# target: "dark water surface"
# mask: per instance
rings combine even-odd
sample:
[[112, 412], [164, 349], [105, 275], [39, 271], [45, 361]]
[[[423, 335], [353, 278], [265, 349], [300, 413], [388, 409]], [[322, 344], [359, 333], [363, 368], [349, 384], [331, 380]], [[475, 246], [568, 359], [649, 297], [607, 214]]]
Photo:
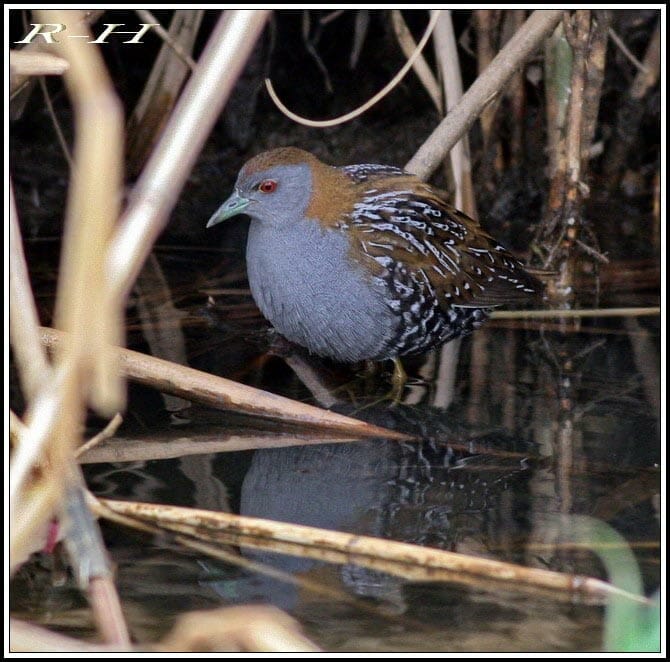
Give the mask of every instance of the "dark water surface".
[[[597, 555], [571, 546], [570, 514], [586, 515], [604, 521], [624, 536], [635, 553], [647, 595], [660, 584], [659, 355], [657, 318], [641, 318], [624, 324], [617, 320], [595, 320], [557, 330], [506, 328], [498, 321], [463, 342], [452, 390], [425, 379], [440, 371], [440, 355], [407, 362], [412, 379], [403, 404], [375, 403], [388, 388], [387, 373], [356, 379], [354, 373], [293, 358], [288, 361], [301, 375], [344, 386], [326, 396], [338, 399], [336, 409], [421, 436], [418, 443], [378, 440], [187, 456], [171, 460], [84, 465], [89, 487], [98, 496], [191, 506], [386, 538], [538, 567], [607, 578]], [[119, 591], [133, 635], [139, 641], [156, 640], [170, 628], [176, 616], [191, 609], [238, 604], [273, 604], [293, 614], [316, 643], [328, 651], [597, 651], [602, 649], [603, 606], [515, 587], [413, 582], [352, 564], [336, 565], [237, 546], [227, 550], [287, 575], [258, 573], [184, 550], [167, 537], [158, 539], [103, 523], [104, 535], [117, 568]], [[280, 357], [260, 359], [265, 334], [249, 335], [215, 325], [190, 342], [199, 349], [193, 365], [309, 402], [310, 391]], [[23, 576], [16, 579], [14, 608], [47, 625], [76, 635], [87, 631], [85, 606], [69, 579], [42, 587], [37, 605], [22, 594]], [[184, 437], [223, 434], [231, 418], [224, 413], [192, 409], [182, 416], [195, 421], [166, 431]], [[148, 408], [162, 409], [159, 401], [149, 400], [120, 436], [157, 436]]]

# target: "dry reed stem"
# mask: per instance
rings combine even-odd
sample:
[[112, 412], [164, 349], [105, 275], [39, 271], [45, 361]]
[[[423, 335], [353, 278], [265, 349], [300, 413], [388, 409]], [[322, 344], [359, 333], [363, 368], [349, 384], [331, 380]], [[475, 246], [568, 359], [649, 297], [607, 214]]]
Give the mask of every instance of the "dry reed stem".
[[21, 50], [10, 49], [10, 75], [15, 76], [35, 76], [60, 75], [64, 73], [69, 66], [67, 60], [52, 54], [36, 52], [32, 53]]
[[[186, 78], [195, 68], [195, 63], [188, 54], [192, 51], [204, 11], [200, 10], [182, 10], [174, 12], [168, 33], [159, 24], [155, 29], [164, 42], [154, 62], [148, 79], [128, 121], [128, 171], [131, 176], [138, 174], [144, 165], [169, 116], [173, 109]], [[155, 19], [144, 10], [136, 10], [145, 23], [156, 23]]]
[[219, 20], [198, 63], [198, 67], [187, 83], [173, 114], [168, 121], [161, 137], [135, 186], [126, 210], [112, 240], [106, 271], [110, 286], [119, 302], [124, 301], [156, 239], [165, 226], [169, 215], [209, 133], [235, 84], [271, 12], [264, 10], [226, 10]]
[[10, 447], [18, 446], [21, 442], [21, 437], [26, 433], [27, 428], [16, 413], [10, 408], [9, 411], [9, 437]]
[[439, 359], [437, 367], [437, 373], [434, 382], [434, 392], [431, 400], [431, 404], [438, 408], [446, 409], [453, 401], [457, 393], [456, 387], [457, 377], [457, 370], [461, 343], [461, 339], [459, 338], [442, 345], [437, 353]]
[[129, 502], [101, 499], [100, 503], [114, 512], [154, 522], [168, 529], [174, 526], [180, 532], [190, 529], [193, 535], [204, 536], [223, 533], [248, 536], [243, 545], [267, 547], [270, 543], [277, 552], [297, 554], [299, 549], [306, 555], [340, 563], [360, 563], [372, 559], [384, 565], [384, 571], [404, 577], [428, 574], [432, 580], [441, 580], [441, 573], [445, 573], [449, 581], [459, 581], [468, 577], [483, 578], [510, 583], [512, 590], [528, 586], [547, 589], [570, 595], [594, 596], [600, 598], [617, 594], [639, 601], [640, 597], [630, 595], [603, 581], [595, 578], [526, 567], [499, 561], [389, 540], [338, 532], [307, 526], [204, 510], [137, 502]]
[[635, 57], [635, 56], [627, 47], [625, 43], [612, 27], [608, 27], [608, 35], [612, 41], [622, 52], [625, 56], [640, 72], [645, 73], [647, 72], [647, 67]]
[[102, 431], [97, 434], [77, 449], [74, 456], [78, 458], [83, 454], [90, 451], [107, 439], [111, 438], [124, 420], [118, 412], [109, 422]]
[[[351, 418], [304, 404], [220, 377], [129, 350], [118, 347], [114, 349], [119, 369], [123, 375], [138, 382], [187, 399], [221, 409], [232, 409], [242, 413], [270, 418], [293, 424], [306, 425], [328, 431], [338, 432], [363, 437], [381, 437], [395, 439], [412, 439], [409, 435], [379, 427]], [[49, 347], [58, 347], [65, 335], [53, 329], [41, 328], [42, 342]]]
[[[51, 427], [55, 422], [60, 412], [61, 401], [60, 392], [60, 385], [63, 380], [62, 370], [54, 379], [48, 380], [51, 375], [47, 374], [45, 380], [46, 386], [39, 391], [29, 404], [24, 415], [25, 423], [13, 431], [18, 440], [16, 452], [11, 459], [9, 486], [10, 520], [13, 514], [16, 500], [28, 482], [29, 474], [40, 458], [44, 448], [50, 438]], [[39, 413], [38, 417], [33, 415], [34, 411]]]
[[[358, 610], [378, 614], [368, 603], [359, 601], [348, 594], [303, 576], [297, 577], [224, 550], [221, 545], [229, 545], [235, 548], [243, 547], [312, 559], [320, 562], [341, 565], [352, 563], [376, 572], [382, 572], [411, 582], [431, 582], [440, 581], [458, 584], [478, 591], [495, 592], [510, 591], [509, 582], [489, 577], [466, 574], [462, 572], [384, 560], [379, 558], [358, 556], [353, 560], [346, 552], [318, 549], [299, 543], [290, 543], [247, 536], [243, 534], [208, 531], [200, 527], [196, 529], [190, 525], [171, 524], [168, 530], [162, 523], [155, 524], [110, 510], [107, 505], [91, 495], [91, 508], [102, 518], [153, 535], [172, 533], [175, 542], [189, 549], [194, 550], [215, 559], [297, 586], [302, 590], [354, 605]], [[528, 584], [515, 585], [513, 590], [528, 595], [536, 595], [562, 602], [571, 601], [575, 598], [569, 593], [558, 593], [554, 590]], [[592, 600], [601, 603], [603, 598], [597, 594]]]
[[81, 590], [86, 592], [93, 617], [100, 635], [105, 642], [118, 646], [120, 650], [127, 650], [130, 646], [130, 638], [123, 614], [119, 597], [113, 582], [113, 573], [110, 561], [96, 520], [91, 512], [87, 499], [88, 494], [80, 467], [73, 464], [68, 468], [68, 474], [60, 477], [67, 487], [64, 501], [59, 518], [59, 526], [65, 531], [64, 542], [74, 575]]
[[[318, 23], [314, 34], [310, 37], [311, 27], [311, 17], [309, 10], [303, 8], [302, 12], [301, 31], [302, 42], [305, 49], [313, 59], [323, 78], [323, 84], [326, 90], [329, 95], [333, 93], [333, 89], [332, 84], [328, 70], [318, 52], [316, 47], [321, 36], [323, 24]], [[356, 41], [359, 23], [358, 18], [360, 12], [356, 11], [356, 24], [354, 38], [354, 45]]]
[[239, 541], [234, 541], [230, 548], [224, 547], [219, 539], [214, 543], [206, 542], [192, 535], [192, 530], [184, 527], [188, 534], [180, 534], [175, 531], [180, 527], [176, 526], [168, 533], [165, 528], [114, 512], [101, 503], [96, 497], [89, 493], [89, 500], [91, 507], [100, 518], [155, 536], [171, 535], [175, 543], [199, 553], [245, 570], [246, 572], [258, 574], [278, 580], [289, 585], [296, 586], [302, 592], [307, 592], [332, 601], [350, 604], [360, 611], [377, 615], [388, 616], [388, 614], [367, 601], [359, 599], [345, 590], [328, 585], [318, 579], [314, 580], [304, 575], [297, 575], [279, 569], [272, 565], [253, 560], [235, 551], [239, 549]]
[[650, 88], [654, 86], [658, 82], [660, 71], [661, 49], [661, 30], [660, 21], [657, 24], [648, 44], [643, 61], [643, 69], [638, 72], [630, 89], [629, 94], [632, 99], [639, 101], [644, 97]]
[[[29, 555], [43, 544], [43, 535], [48, 522], [54, 518], [64, 493], [66, 476], [72, 461], [70, 450], [78, 433], [81, 422], [81, 403], [79, 385], [71, 370], [61, 367], [57, 367], [44, 374], [42, 388], [28, 404], [24, 417], [25, 425], [13, 431], [20, 438], [11, 460], [9, 476], [9, 520], [11, 524], [10, 547], [10, 565], [13, 572]], [[33, 473], [37, 468], [39, 472], [34, 480]]]
[[[111, 229], [117, 219], [121, 190], [122, 113], [99, 53], [91, 44], [65, 38], [53, 45], [69, 64], [65, 77], [75, 113], [75, 160], [69, 194], [55, 314], [60, 326], [70, 331], [57, 356], [53, 369], [44, 371], [42, 385], [28, 404], [23, 438], [12, 460], [10, 515], [12, 523], [10, 547], [12, 567], [16, 568], [30, 547], [40, 543], [40, 532], [59, 509], [62, 521], [69, 522], [76, 505], [71, 498], [83, 481], [79, 468], [74, 463], [72, 451], [78, 444], [88, 401], [101, 412], [123, 401], [122, 383], [114, 366], [110, 365], [108, 344], [121, 336], [121, 310], [110, 305], [101, 271]], [[82, 583], [88, 587], [92, 568], [84, 551], [71, 537], [75, 532], [86, 540], [96, 539], [98, 544], [94, 551], [98, 557], [106, 558], [96, 523], [84, 507], [85, 520], [80, 528], [70, 527], [66, 538], [73, 563], [81, 573]], [[94, 611], [112, 642], [124, 646], [129, 640], [114, 587], [109, 585], [104, 607], [93, 601]], [[42, 11], [37, 14], [39, 20], [49, 24], [80, 24], [82, 16], [77, 12]], [[117, 619], [110, 619], [110, 607], [116, 604]]]
[[21, 492], [20, 497], [10, 500], [10, 529], [9, 564], [10, 574], [14, 573], [33, 553], [43, 548], [49, 523], [55, 516], [62, 501], [63, 491], [63, 485], [50, 477], [39, 481], [34, 481], [25, 489]]
[[[457, 46], [450, 11], [443, 11], [437, 21], [433, 36], [437, 66], [441, 73], [444, 97], [448, 113], [459, 103], [463, 95], [462, 79]], [[477, 218], [477, 210], [471, 172], [470, 150], [468, 137], [465, 133], [449, 152], [449, 157], [455, 190], [455, 206], [473, 218]], [[437, 387], [434, 394], [434, 405], [445, 408], [451, 404], [455, 393], [456, 373], [461, 343], [461, 339], [457, 339], [440, 348], [438, 352], [439, 362]]]
[[[214, 429], [211, 431], [185, 436], [177, 431], [165, 432], [135, 438], [121, 437], [111, 438], [112, 443], [99, 445], [77, 454], [79, 461], [83, 464], [89, 463], [130, 462], [168, 459], [192, 455], [302, 446], [360, 441], [358, 436], [310, 435], [303, 433], [288, 434], [240, 431]], [[480, 453], [499, 458], [510, 458], [518, 460], [530, 460], [537, 459], [526, 453], [518, 453], [481, 447], [473, 440], [454, 439], [441, 437], [437, 441], [453, 450], [474, 453]]]
[[404, 168], [413, 173], [425, 180], [432, 174], [454, 145], [469, 128], [492, 98], [499, 93], [518, 67], [525, 62], [561, 19], [563, 14], [563, 10], [536, 10], [527, 20], [522, 27], [510, 40], [486, 69], [474, 82], [451, 113], [442, 121]]
[[118, 651], [131, 651], [131, 642], [120, 601], [111, 574], [103, 576], [97, 575], [91, 577], [88, 583], [88, 599], [92, 609], [97, 628], [103, 640], [115, 646]]
[[634, 307], [630, 308], [579, 309], [524, 310], [512, 311], [493, 311], [490, 315], [490, 319], [533, 319], [556, 318], [576, 318], [599, 317], [629, 317], [652, 316], [660, 315], [661, 310], [660, 307]]
[[549, 283], [548, 292], [549, 297], [570, 307], [575, 300], [578, 249], [602, 263], [608, 259], [584, 241], [583, 201], [588, 195], [588, 189], [583, 183], [585, 171], [599, 104], [603, 72], [609, 14], [578, 9], [563, 25], [572, 56], [566, 123], [561, 129], [561, 137], [550, 188], [548, 202], [544, 220], [538, 227], [536, 243], [544, 255], [543, 268], [558, 268], [559, 277]]
[[[448, 114], [459, 103], [463, 96], [463, 88], [457, 46], [450, 11], [443, 11], [438, 18], [433, 35], [437, 64], [441, 71], [445, 98]], [[449, 152], [449, 156], [455, 185], [455, 206], [473, 218], [477, 219], [477, 212], [471, 174], [471, 163], [468, 137], [465, 133]]]
[[226, 452], [235, 452], [259, 449], [279, 448], [320, 444], [347, 443], [361, 440], [354, 436], [347, 437], [330, 435], [321, 437], [302, 434], [259, 433], [255, 434], [243, 433], [237, 434], [224, 430], [194, 435], [169, 435], [164, 433], [135, 439], [121, 437], [112, 439], [112, 443], [86, 449], [78, 458], [81, 463], [129, 462], [168, 459], [193, 455]]
[[[70, 65], [64, 77], [72, 101], [75, 119], [74, 167], [69, 188], [55, 312], [56, 326], [71, 334], [70, 339], [62, 348], [61, 362], [72, 364], [72, 370], [78, 373], [85, 399], [102, 415], [111, 415], [123, 407], [125, 396], [123, 385], [111, 363], [107, 347], [121, 343], [122, 334], [122, 307], [111, 299], [104, 273], [104, 264], [110, 236], [119, 215], [122, 192], [123, 112], [104, 64], [101, 53], [95, 45], [64, 37], [52, 47], [56, 53], [67, 59]], [[37, 13], [42, 22], [67, 25], [82, 19], [78, 11], [43, 11]]]
[[298, 354], [288, 354], [282, 357], [284, 362], [288, 365], [302, 383], [310, 392], [314, 400], [322, 407], [329, 409], [342, 402], [342, 398], [338, 395], [336, 390], [330, 388], [324, 379], [323, 372], [319, 370]]
[[[583, 112], [586, 70], [587, 63], [586, 61], [591, 19], [591, 10], [577, 10], [574, 16], [574, 24], [568, 34], [568, 39], [573, 51], [573, 59], [570, 89], [570, 99], [568, 104], [566, 142], [566, 173], [569, 185], [573, 190], [572, 196], [577, 196], [577, 188], [582, 176], [581, 146]], [[577, 198], [570, 199], [577, 204]], [[582, 219], [575, 219], [576, 224]], [[574, 35], [569, 34], [574, 30]], [[570, 241], [574, 241], [574, 236]]]
[[370, 10], [366, 9], [358, 9], [356, 11], [354, 36], [351, 53], [349, 59], [349, 67], [352, 71], [356, 68], [366, 37], [370, 21]]

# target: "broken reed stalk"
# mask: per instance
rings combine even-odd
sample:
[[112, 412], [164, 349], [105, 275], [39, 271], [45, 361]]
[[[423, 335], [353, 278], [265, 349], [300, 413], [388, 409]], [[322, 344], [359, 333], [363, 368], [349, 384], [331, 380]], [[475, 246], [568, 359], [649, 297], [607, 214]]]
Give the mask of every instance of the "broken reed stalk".
[[120, 650], [128, 650], [130, 646], [130, 638], [120, 601], [114, 582], [114, 572], [97, 522], [90, 510], [86, 497], [87, 491], [80, 467], [74, 463], [70, 469], [70, 475], [61, 477], [66, 484], [65, 503], [59, 518], [59, 524], [65, 531], [64, 543], [70, 560], [70, 564], [80, 589], [86, 591], [87, 596], [97, 630], [104, 641], [117, 645]]
[[[237, 544], [315, 558], [335, 563], [352, 563], [365, 565], [370, 561], [378, 562], [374, 567], [401, 577], [439, 581], [466, 581], [470, 578], [484, 578], [504, 583], [514, 590], [529, 588], [548, 589], [564, 594], [596, 597], [602, 599], [614, 595], [625, 596], [636, 602], [643, 602], [645, 598], [627, 593], [600, 579], [534, 568], [407, 543], [334, 531], [307, 526], [205, 510], [157, 504], [100, 499], [102, 506], [122, 515], [152, 522], [168, 529], [213, 541], [221, 534], [244, 536]], [[104, 508], [98, 513], [104, 516]]]
[[[118, 368], [123, 375], [139, 383], [153, 387], [159, 390], [220, 409], [230, 409], [241, 413], [275, 419], [282, 422], [307, 426], [327, 431], [349, 434], [359, 438], [380, 437], [402, 440], [412, 439], [410, 435], [383, 428], [273, 394], [220, 377], [116, 346], [115, 351]], [[47, 347], [54, 348], [63, 342], [64, 335], [52, 329], [41, 328], [42, 341]]]

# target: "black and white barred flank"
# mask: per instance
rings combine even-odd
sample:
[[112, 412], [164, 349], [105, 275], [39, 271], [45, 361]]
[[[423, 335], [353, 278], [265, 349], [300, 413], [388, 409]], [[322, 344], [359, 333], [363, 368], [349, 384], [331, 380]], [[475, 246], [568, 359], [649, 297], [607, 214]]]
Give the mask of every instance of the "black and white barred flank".
[[423, 352], [434, 346], [471, 333], [485, 322], [492, 308], [506, 304], [522, 302], [540, 294], [541, 284], [525, 271], [523, 264], [481, 228], [479, 224], [446, 202], [441, 192], [397, 168], [367, 164], [341, 168], [353, 181], [365, 187], [364, 194], [341, 224], [355, 234], [368, 268], [372, 260], [375, 281], [385, 292], [387, 305], [402, 318], [394, 338], [388, 342], [389, 351], [400, 355]]

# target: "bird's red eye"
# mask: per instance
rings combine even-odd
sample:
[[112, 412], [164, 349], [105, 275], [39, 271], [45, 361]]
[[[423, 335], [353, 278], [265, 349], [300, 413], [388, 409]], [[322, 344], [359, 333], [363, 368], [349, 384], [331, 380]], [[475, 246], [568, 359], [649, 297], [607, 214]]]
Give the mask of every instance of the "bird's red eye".
[[264, 193], [271, 193], [275, 191], [277, 187], [277, 181], [269, 179], [261, 182], [258, 186], [258, 190]]

